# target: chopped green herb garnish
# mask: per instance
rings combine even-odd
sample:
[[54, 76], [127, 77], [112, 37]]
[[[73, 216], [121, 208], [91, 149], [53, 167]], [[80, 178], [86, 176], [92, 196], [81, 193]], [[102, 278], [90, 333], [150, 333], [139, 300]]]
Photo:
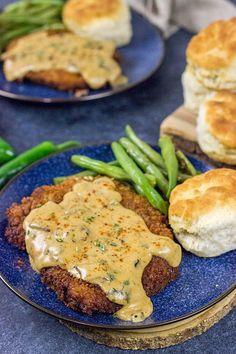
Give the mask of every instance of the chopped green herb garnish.
[[95, 243], [95, 244], [103, 253], [106, 249], [105, 245], [98, 240], [96, 240]]
[[123, 283], [123, 285], [129, 285], [130, 284], [129, 280], [125, 280]]
[[112, 231], [118, 233], [116, 234], [120, 234], [122, 231], [123, 230], [121, 226], [119, 225], [121, 224], [115, 223], [112, 225]]
[[93, 216], [91, 216], [84, 219], [84, 221], [88, 223], [92, 223], [95, 219], [95, 217]]
[[106, 277], [109, 281], [113, 281], [115, 279], [115, 275], [111, 273], [107, 273], [107, 277]]

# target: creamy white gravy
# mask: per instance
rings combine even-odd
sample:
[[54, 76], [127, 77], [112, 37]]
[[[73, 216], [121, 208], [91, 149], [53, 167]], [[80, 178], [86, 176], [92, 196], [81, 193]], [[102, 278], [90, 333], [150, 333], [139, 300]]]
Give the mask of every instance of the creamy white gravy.
[[58, 69], [73, 73], [81, 74], [88, 86], [94, 89], [102, 87], [107, 83], [114, 86], [125, 83], [127, 80], [121, 73], [121, 68], [115, 59], [114, 61], [115, 45], [110, 41], [97, 41], [67, 32], [60, 32], [51, 34], [46, 31], [39, 31], [18, 39], [15, 44], [2, 55], [2, 59], [5, 61], [4, 66], [4, 72], [8, 81], [11, 81], [23, 78], [27, 73], [53, 69], [54, 70]]
[[181, 260], [181, 247], [171, 239], [151, 233], [141, 217], [131, 210], [127, 209], [121, 205], [121, 195], [116, 191], [114, 182], [105, 176], [93, 181], [82, 180], [75, 184], [72, 192], [67, 193], [61, 203], [48, 202], [44, 205], [31, 211], [24, 221], [24, 227], [26, 234], [26, 246], [32, 266], [38, 273], [43, 267], [59, 266], [72, 274], [76, 277], [100, 286], [106, 294], [108, 299], [123, 306], [116, 314], [119, 319], [137, 322], [142, 321], [152, 313], [153, 307], [151, 301], [144, 291], [142, 283], [142, 275], [145, 268], [153, 256], [159, 256], [163, 258], [173, 267], [177, 267]]

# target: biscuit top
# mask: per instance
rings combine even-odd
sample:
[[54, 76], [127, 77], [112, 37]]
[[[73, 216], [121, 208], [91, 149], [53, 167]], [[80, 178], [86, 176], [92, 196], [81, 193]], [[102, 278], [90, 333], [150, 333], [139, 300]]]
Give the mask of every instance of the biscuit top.
[[227, 147], [231, 148], [236, 149], [236, 93], [231, 93], [226, 91], [222, 91], [215, 94], [204, 103], [205, 109], [205, 117], [210, 133], [215, 137], [223, 144]]
[[100, 20], [106, 19], [111, 20], [115, 20], [121, 15], [123, 8], [123, 1], [119, 0], [79, 0], [81, 1], [75, 0], [69, 0], [65, 5], [63, 11], [63, 19], [65, 19], [76, 22], [77, 24], [82, 26], [86, 26], [90, 24], [95, 21]]
[[225, 208], [228, 210], [236, 212], [236, 171], [230, 169], [223, 168], [211, 170], [205, 173], [191, 178], [174, 188], [171, 194], [170, 199], [169, 218], [180, 217], [186, 222], [191, 222], [196, 221], [201, 217], [217, 210]]
[[186, 54], [188, 63], [191, 65], [197, 66], [206, 69], [219, 69], [227, 67], [231, 65], [236, 58], [236, 17], [229, 20], [220, 20], [215, 22], [211, 24], [196, 35], [192, 38], [187, 48]]

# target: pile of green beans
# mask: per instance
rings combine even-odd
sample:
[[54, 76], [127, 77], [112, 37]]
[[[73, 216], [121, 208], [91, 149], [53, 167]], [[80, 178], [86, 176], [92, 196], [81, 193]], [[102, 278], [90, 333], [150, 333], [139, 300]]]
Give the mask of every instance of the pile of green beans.
[[64, 29], [64, 26], [62, 22], [61, 15], [64, 2], [63, 0], [21, 0], [6, 6], [0, 14], [0, 52], [3, 51], [10, 41], [16, 38], [27, 34], [40, 29]]
[[56, 145], [49, 141], [45, 141], [34, 147], [29, 149], [17, 156], [15, 154], [13, 147], [7, 142], [3, 139], [0, 138], [0, 188], [11, 178], [20, 171], [34, 162], [53, 153], [62, 151], [67, 148], [78, 147], [80, 146], [80, 143], [76, 141], [68, 141], [64, 143]]
[[[167, 214], [168, 208], [168, 202], [171, 192], [176, 185], [199, 173], [194, 167], [187, 157], [179, 149], [176, 153], [171, 137], [163, 136], [159, 139], [158, 144], [161, 150], [161, 154], [154, 149], [137, 136], [133, 129], [127, 125], [125, 131], [127, 136], [122, 138], [117, 142], [112, 142], [111, 147], [116, 160], [106, 163], [102, 161], [92, 159], [88, 157], [80, 155], [73, 155], [71, 161], [76, 165], [86, 170], [73, 175], [73, 177], [104, 175], [120, 180], [126, 181], [132, 184], [137, 193], [145, 197], [153, 207], [159, 210], [164, 214]], [[54, 178], [54, 183], [57, 184], [72, 176], [63, 176]]]

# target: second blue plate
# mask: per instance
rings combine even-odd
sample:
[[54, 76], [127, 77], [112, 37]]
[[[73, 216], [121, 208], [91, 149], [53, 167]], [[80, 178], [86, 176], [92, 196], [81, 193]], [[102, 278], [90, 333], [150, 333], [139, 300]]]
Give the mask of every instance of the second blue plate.
[[108, 87], [103, 89], [95, 90], [90, 90], [88, 95], [77, 97], [71, 92], [61, 91], [41, 85], [35, 83], [27, 82], [20, 83], [16, 82], [10, 82], [6, 81], [2, 68], [0, 68], [0, 96], [21, 100], [36, 102], [53, 103], [60, 102], [83, 101], [96, 99], [112, 95], [135, 86], [145, 80], [153, 74], [161, 64], [164, 54], [164, 43], [160, 31], [147, 20], [143, 17], [135, 12], [132, 12], [132, 19], [133, 37], [130, 44], [117, 50], [121, 59], [121, 65], [123, 73], [128, 77], [128, 84], [115, 88]]

